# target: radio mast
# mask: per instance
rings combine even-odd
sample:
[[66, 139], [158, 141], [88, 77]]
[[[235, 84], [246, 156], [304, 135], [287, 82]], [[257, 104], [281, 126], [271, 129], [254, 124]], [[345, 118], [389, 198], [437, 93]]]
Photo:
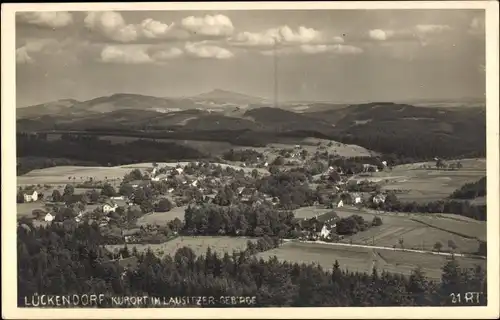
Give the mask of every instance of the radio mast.
[[278, 67], [277, 62], [278, 64], [277, 55], [277, 42], [275, 38], [274, 44], [274, 48], [273, 46], [274, 52], [273, 58], [274, 62], [274, 107], [277, 108], [278, 106], [278, 74], [277, 76], [278, 71], [277, 69]]

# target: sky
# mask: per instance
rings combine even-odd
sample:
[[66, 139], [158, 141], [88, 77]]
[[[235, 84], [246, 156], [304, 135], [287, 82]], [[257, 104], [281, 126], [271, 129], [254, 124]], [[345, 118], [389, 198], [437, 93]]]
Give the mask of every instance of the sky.
[[164, 97], [192, 96], [218, 88], [273, 99], [275, 75], [278, 83], [278, 100], [323, 101], [342, 103], [348, 102], [485, 98], [485, 41], [484, 10], [409, 9], [405, 10], [310, 10], [182, 11], [18, 12], [16, 16], [16, 91], [18, 107], [71, 98], [81, 101], [117, 93], [132, 93]]

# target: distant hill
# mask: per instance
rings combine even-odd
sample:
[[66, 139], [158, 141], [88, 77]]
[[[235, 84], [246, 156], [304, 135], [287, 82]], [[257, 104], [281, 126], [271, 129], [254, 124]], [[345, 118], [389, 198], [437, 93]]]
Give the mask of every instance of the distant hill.
[[232, 92], [221, 90], [216, 90], [193, 97], [179, 98], [164, 98], [135, 94], [120, 93], [107, 96], [100, 97], [85, 101], [80, 101], [69, 99], [56, 101], [17, 109], [16, 119], [35, 119], [40, 116], [49, 115], [88, 116], [86, 115], [107, 113], [122, 110], [130, 110], [153, 111], [163, 113], [168, 113], [194, 109], [213, 112], [230, 113], [237, 112], [240, 108], [248, 108], [249, 104], [264, 103], [263, 99]]
[[260, 107], [262, 108], [251, 109], [244, 113], [244, 116], [269, 128], [280, 131], [297, 130], [310, 130], [323, 132], [331, 130], [331, 124], [320, 119], [315, 119], [299, 113], [278, 108], [266, 107]]
[[18, 119], [19, 118], [26, 118], [37, 117], [45, 115], [57, 114], [66, 113], [70, 113], [74, 111], [72, 108], [75, 105], [79, 103], [79, 101], [72, 99], [63, 99], [55, 101], [21, 108], [16, 109]]
[[262, 103], [265, 102], [265, 99], [258, 97], [248, 95], [230, 91], [218, 89], [217, 89], [191, 97], [189, 98], [196, 101], [201, 101], [210, 102], [218, 104], [245, 105]]
[[258, 98], [222, 90], [215, 90], [190, 98], [162, 98], [132, 94], [117, 94], [85, 101], [63, 100], [17, 109], [17, 130], [30, 132], [37, 131], [89, 131], [121, 134], [126, 132], [135, 136], [151, 136], [175, 139], [208, 140], [244, 143], [259, 146], [269, 143], [279, 136], [328, 139], [361, 146], [374, 151], [412, 157], [416, 159], [466, 155], [475, 157], [484, 155], [486, 147], [486, 108], [459, 107], [422, 107], [406, 103], [378, 102], [348, 105], [321, 103], [284, 104], [276, 109]]

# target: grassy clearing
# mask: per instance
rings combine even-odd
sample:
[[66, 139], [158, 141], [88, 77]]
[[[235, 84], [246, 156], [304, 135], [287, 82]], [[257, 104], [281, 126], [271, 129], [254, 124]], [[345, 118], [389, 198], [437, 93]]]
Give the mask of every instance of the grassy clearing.
[[[302, 140], [303, 147], [311, 154], [315, 152], [317, 147], [316, 144], [321, 143], [325, 147], [324, 151], [328, 151], [330, 153], [335, 153], [340, 156], [347, 157], [356, 157], [371, 156], [377, 153], [357, 145], [351, 145], [331, 140], [320, 139], [316, 138], [306, 138]], [[332, 141], [332, 146], [327, 145]]]
[[167, 212], [156, 212], [145, 215], [138, 219], [137, 223], [140, 227], [140, 225], [145, 225], [149, 224], [153, 225], [157, 224], [158, 225], [166, 225], [170, 221], [174, 220], [176, 217], [182, 221], [184, 220], [184, 216], [185, 210], [188, 206], [183, 206], [181, 207], [175, 207], [171, 210]]
[[[95, 181], [105, 181], [107, 177], [109, 181], [122, 179], [125, 174], [129, 173], [131, 169], [118, 166], [119, 167], [95, 167], [73, 166], [58, 166], [47, 168], [34, 170], [22, 176], [17, 177], [17, 184], [20, 185], [44, 184], [55, 185], [60, 184], [64, 185], [68, 183], [79, 183], [91, 178]], [[77, 178], [74, 180], [70, 178], [75, 177]]]
[[[376, 252], [379, 257], [379, 263], [378, 268], [391, 272], [404, 274], [409, 276], [413, 270], [418, 267], [422, 268], [427, 277], [438, 280], [440, 279], [442, 272], [442, 268], [450, 257], [428, 254], [423, 254], [407, 252], [384, 250], [377, 250]], [[472, 268], [480, 264], [484, 269], [486, 266], [486, 261], [477, 259], [457, 257], [457, 261], [462, 268]]]
[[382, 184], [382, 190], [391, 190], [396, 189], [409, 191], [405, 193], [401, 193], [397, 195], [398, 199], [405, 201], [410, 201], [425, 202], [442, 199], [447, 197], [454, 191], [466, 183], [475, 182], [486, 175], [486, 164], [485, 159], [465, 159], [460, 161], [464, 167], [459, 170], [451, 171], [428, 169], [421, 169], [422, 165], [433, 166], [433, 162], [408, 164], [394, 167], [392, 171], [386, 170], [382, 172], [373, 173], [370, 177], [360, 177], [355, 180], [368, 180]]
[[[192, 249], [196, 255], [204, 255], [208, 247], [220, 254], [224, 254], [226, 252], [232, 254], [233, 250], [240, 251], [245, 250], [246, 248], [247, 241], [253, 239], [242, 237], [227, 237], [197, 236], [181, 236], [161, 244], [130, 244], [126, 246], [131, 250], [135, 247], [140, 252], [146, 251], [149, 248], [159, 256], [168, 255], [174, 255], [179, 248], [188, 247]], [[106, 248], [111, 251], [124, 247], [122, 245], [107, 245]]]
[[355, 209], [348, 207], [344, 207], [340, 209], [334, 209], [338, 216], [342, 218], [355, 214], [359, 215], [365, 219], [365, 221], [371, 222], [376, 215], [382, 219], [383, 225], [377, 227], [373, 227], [354, 235], [345, 237], [341, 242], [348, 243], [389, 247], [395, 246], [400, 247], [399, 240], [403, 238], [403, 246], [408, 249], [427, 250], [433, 250], [436, 242], [441, 242], [443, 246], [442, 251], [448, 251], [448, 241], [452, 240], [457, 246], [456, 252], [461, 253], [473, 253], [477, 252], [479, 245], [479, 240], [486, 240], [486, 223], [474, 220], [470, 221], [458, 218], [460, 216], [448, 214], [447, 215], [390, 213], [382, 213], [378, 214]]
[[330, 211], [332, 211], [332, 209], [323, 209], [317, 208], [313, 206], [308, 206], [310, 207], [302, 207], [293, 211], [296, 218], [303, 219], [303, 218], [307, 219], [322, 215]]
[[[146, 163], [141, 163], [125, 165], [120, 166], [119, 168], [131, 170], [136, 169], [141, 169], [152, 168], [152, 164], [150, 161]], [[224, 170], [226, 167], [230, 167], [236, 170], [242, 170], [247, 173], [251, 173], [254, 168], [250, 167], [245, 167], [245, 168], [233, 165], [225, 164], [211, 163], [215, 165], [220, 165]], [[166, 166], [171, 167], [175, 167], [179, 164], [182, 168], [191, 162], [184, 162], [157, 162], [158, 166], [162, 167]], [[263, 168], [256, 168], [259, 173], [264, 174], [269, 174], [268, 170]], [[192, 161], [195, 162], [197, 161]]]
[[[366, 272], [370, 273], [374, 265], [380, 271], [385, 270], [390, 272], [408, 275], [415, 269], [420, 266], [429, 278], [439, 280], [442, 272], [441, 268], [447, 262], [447, 257], [429, 254], [424, 254], [408, 252], [403, 252], [387, 250], [373, 250], [368, 248], [338, 247], [322, 244], [297, 243], [291, 242], [285, 244], [279, 248], [260, 253], [256, 256], [266, 259], [275, 255], [281, 261], [288, 261], [300, 263], [316, 263], [327, 269], [331, 270], [333, 264], [337, 259], [342, 269], [346, 269], [352, 272]], [[472, 267], [477, 264], [485, 266], [485, 261], [468, 258], [456, 258], [462, 267]]]
[[18, 218], [23, 217], [32, 217], [32, 211], [36, 209], [46, 210], [45, 205], [45, 203], [40, 201], [36, 201], [38, 202], [21, 203], [16, 205], [17, 215]]
[[426, 217], [421, 217], [411, 218], [414, 220], [422, 223], [433, 228], [458, 235], [464, 237], [474, 239], [478, 239], [486, 242], [486, 223], [472, 223], [467, 221], [463, 221], [459, 219], [454, 219], [449, 216], [424, 216]]
[[342, 268], [347, 268], [351, 271], [365, 272], [371, 269], [371, 258], [372, 254], [370, 249], [354, 247], [335, 247], [324, 244], [314, 244], [294, 242], [289, 242], [278, 248], [264, 252], [258, 253], [257, 257], [266, 259], [275, 255], [281, 261], [287, 261], [301, 263], [315, 263], [319, 264], [326, 269], [331, 269], [335, 261], [338, 260]]

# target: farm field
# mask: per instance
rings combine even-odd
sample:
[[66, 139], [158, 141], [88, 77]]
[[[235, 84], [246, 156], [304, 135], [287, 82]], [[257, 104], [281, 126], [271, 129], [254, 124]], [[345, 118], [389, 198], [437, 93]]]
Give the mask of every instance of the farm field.
[[182, 221], [184, 220], [184, 216], [185, 210], [188, 206], [183, 206], [181, 207], [175, 207], [171, 210], [167, 212], [156, 212], [144, 215], [137, 220], [137, 225], [141, 226], [142, 225], [149, 225], [147, 224], [153, 225], [157, 224], [158, 225], [166, 225], [170, 221], [174, 220], [176, 217]]
[[[80, 183], [92, 177], [94, 181], [108, 181], [112, 184], [116, 185], [124, 176], [134, 169], [147, 169], [153, 167], [152, 163], [140, 163], [127, 165], [111, 167], [96, 167], [74, 166], [60, 166], [34, 170], [24, 175], [17, 177], [17, 186], [30, 185], [60, 185], [63, 187], [69, 183]], [[166, 166], [175, 167], [178, 165], [184, 166], [190, 162], [158, 162], [158, 166]], [[243, 168], [226, 164], [220, 164], [222, 168], [231, 167], [237, 170], [243, 169], [249, 174], [254, 168], [249, 167]], [[261, 168], [256, 169], [262, 174], [269, 174], [268, 170]], [[75, 176], [75, 180], [71, 179]]]
[[411, 218], [415, 221], [417, 221], [435, 228], [443, 230], [451, 233], [455, 233], [466, 237], [480, 239], [478, 240], [486, 241], [486, 223], [474, 223], [457, 219], [452, 219], [449, 214], [448, 216], [427, 216]]
[[[178, 249], [184, 247], [188, 247], [192, 249], [196, 255], [204, 255], [208, 247], [220, 254], [227, 252], [232, 255], [233, 250], [241, 251], [246, 249], [248, 240], [254, 241], [253, 239], [242, 237], [231, 237], [193, 236], [180, 236], [172, 240], [159, 244], [126, 244], [130, 251], [135, 247], [139, 252], [146, 251], [149, 247], [152, 251], [160, 256], [167, 255], [171, 255], [173, 256]], [[125, 245], [106, 245], [106, 248], [111, 251], [121, 248]]]
[[442, 215], [425, 214], [385, 213], [376, 214], [350, 208], [333, 209], [341, 219], [356, 214], [362, 216], [366, 221], [371, 222], [375, 216], [381, 217], [383, 224], [344, 238], [341, 242], [348, 243], [389, 247], [395, 246], [400, 247], [399, 240], [403, 238], [403, 247], [409, 249], [427, 250], [432, 251], [436, 242], [440, 242], [443, 246], [441, 251], [448, 251], [448, 241], [451, 240], [457, 245], [456, 253], [476, 253], [479, 247], [479, 240], [486, 241], [486, 223], [479, 221], [468, 221], [458, 218], [454, 218], [459, 216], [450, 214]]
[[[137, 169], [141, 169], [152, 168], [152, 163], [138, 163], [136, 164], [132, 164], [119, 166], [118, 168], [126, 169], [130, 170]], [[165, 166], [171, 167], [173, 168], [179, 165], [183, 167], [191, 162], [185, 162], [181, 161], [179, 162], [157, 162], [158, 166], [162, 167]], [[254, 168], [250, 167], [245, 167], [245, 168], [233, 165], [226, 164], [212, 163], [215, 165], [220, 165], [224, 169], [227, 167], [231, 167], [236, 170], [243, 170], [247, 173], [251, 173]], [[264, 174], [269, 174], [268, 169], [259, 168], [255, 168], [259, 173]], [[192, 161], [195, 162], [197, 161]]]
[[18, 203], [16, 206], [17, 216], [18, 218], [23, 217], [32, 217], [32, 211], [36, 209], [46, 210], [45, 207], [45, 203], [40, 201], [35, 202], [23, 203]]
[[[265, 147], [242, 147], [234, 146], [233, 150], [252, 149], [263, 154], [271, 163], [278, 154], [276, 152], [282, 149], [294, 149], [296, 145], [300, 145], [301, 149], [307, 150], [310, 155], [314, 154], [318, 149], [318, 143], [322, 143], [322, 149], [319, 151], [327, 151], [330, 153], [335, 153], [341, 156], [346, 157], [369, 156], [377, 153], [356, 145], [349, 145], [338, 142], [337, 141], [313, 138], [295, 139], [297, 138], [281, 138], [279, 142], [270, 143]], [[331, 141], [333, 146], [327, 146]]]
[[[314, 138], [306, 138], [302, 140], [302, 144], [305, 149], [309, 151], [310, 154], [313, 154], [316, 150], [316, 146], [319, 142], [325, 147], [324, 151], [328, 151], [330, 153], [335, 153], [340, 156], [347, 157], [356, 157], [369, 156], [377, 154], [376, 152], [367, 149], [363, 147], [357, 145], [345, 144], [337, 141]], [[331, 146], [327, 146], [331, 142], [334, 144]]]
[[[437, 255], [374, 249], [354, 247], [339, 247], [326, 244], [316, 244], [306, 243], [290, 242], [285, 244], [278, 248], [257, 254], [257, 257], [267, 259], [275, 255], [281, 261], [287, 261], [301, 263], [316, 263], [320, 265], [325, 269], [331, 270], [335, 260], [338, 260], [341, 268], [349, 270], [351, 272], [366, 272], [370, 273], [374, 265], [380, 272], [383, 270], [390, 272], [408, 275], [417, 267], [421, 267], [425, 273], [427, 277], [437, 280], [441, 278], [441, 269], [447, 260], [447, 257]], [[485, 266], [485, 260], [457, 257], [459, 264], [463, 267], [471, 267], [478, 264]]]
[[366, 180], [381, 183], [382, 190], [406, 190], [409, 192], [397, 193], [398, 200], [409, 201], [425, 202], [442, 199], [447, 197], [454, 191], [466, 183], [475, 182], [486, 175], [486, 159], [465, 159], [461, 161], [463, 168], [453, 171], [430, 169], [422, 169], [421, 165], [434, 166], [433, 162], [408, 164], [394, 167], [391, 171], [387, 170], [380, 172], [373, 173], [370, 177], [364, 177], [354, 178], [354, 180]]
[[[17, 177], [17, 185], [29, 185], [46, 184], [51, 185], [58, 184], [65, 185], [72, 182], [82, 182], [92, 177], [94, 181], [101, 181], [117, 179], [122, 179], [125, 174], [129, 173], [131, 169], [118, 166], [116, 167], [96, 167], [74, 166], [59, 166], [33, 170], [26, 174]], [[76, 176], [76, 180], [69, 179]]]
[[332, 211], [332, 209], [327, 209], [317, 208], [313, 206], [308, 206], [310, 207], [302, 207], [293, 211], [295, 218], [301, 219], [305, 218], [306, 219], [312, 218], [316, 216], [319, 216], [326, 213], [330, 211]]

